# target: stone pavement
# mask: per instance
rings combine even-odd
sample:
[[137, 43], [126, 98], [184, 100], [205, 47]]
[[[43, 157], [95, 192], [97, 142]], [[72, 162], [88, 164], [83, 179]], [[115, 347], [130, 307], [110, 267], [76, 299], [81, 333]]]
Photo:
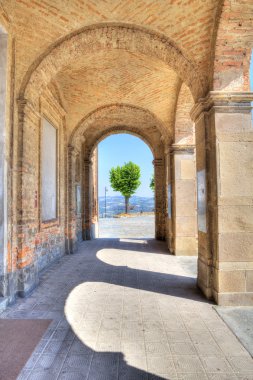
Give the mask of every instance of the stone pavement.
[[207, 302], [196, 288], [196, 274], [191, 271], [196, 258], [175, 257], [168, 254], [163, 243], [152, 240], [118, 239], [99, 239], [81, 244], [79, 253], [64, 257], [43, 273], [39, 287], [26, 299], [20, 300], [1, 314], [1, 318], [44, 318], [54, 320], [20, 375], [18, 379], [73, 380], [85, 379], [90, 380], [159, 380], [163, 379], [194, 380], [218, 380], [253, 379], [253, 361], [248, 353], [214, 310], [212, 303]]
[[217, 312], [238, 338], [251, 355], [253, 358], [253, 307], [225, 307], [217, 306], [216, 308]]
[[99, 218], [99, 237], [102, 238], [130, 238], [128, 237], [137, 238], [154, 238], [155, 234], [155, 222], [154, 215], [144, 215], [142, 216], [138, 216], [126, 218], [125, 217], [121, 218]]

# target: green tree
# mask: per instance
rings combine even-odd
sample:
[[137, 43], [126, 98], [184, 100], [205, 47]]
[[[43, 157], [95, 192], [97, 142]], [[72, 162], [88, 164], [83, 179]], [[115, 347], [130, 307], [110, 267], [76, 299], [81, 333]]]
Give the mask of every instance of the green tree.
[[129, 199], [135, 192], [141, 183], [139, 179], [141, 174], [140, 167], [132, 162], [131, 161], [124, 164], [122, 167], [118, 166], [110, 170], [110, 180], [111, 186], [115, 191], [119, 191], [125, 198], [125, 212], [128, 213], [129, 209]]
[[149, 186], [150, 188], [154, 193], [155, 189], [155, 185], [154, 174], [153, 174], [150, 180], [150, 185]]

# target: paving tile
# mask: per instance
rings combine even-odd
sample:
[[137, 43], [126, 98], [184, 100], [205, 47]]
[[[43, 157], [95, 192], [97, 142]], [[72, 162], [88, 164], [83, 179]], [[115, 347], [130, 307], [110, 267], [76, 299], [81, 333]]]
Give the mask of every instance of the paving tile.
[[253, 360], [251, 356], [249, 354], [248, 356], [244, 356], [228, 357], [228, 360], [235, 372], [243, 372], [252, 371], [252, 376], [253, 374]]
[[54, 380], [56, 379], [58, 375], [53, 371], [49, 369], [40, 370], [34, 369], [30, 375], [28, 379], [31, 380]]
[[39, 358], [36, 362], [34, 367], [34, 371], [38, 370], [47, 369], [51, 371], [52, 372], [57, 373], [60, 371], [61, 367], [62, 366], [65, 359], [65, 355], [47, 354], [43, 354], [45, 353], [41, 354]]
[[135, 356], [141, 355], [145, 356], [145, 352], [146, 350], [144, 340], [139, 340], [141, 341], [133, 341], [135, 342], [127, 341], [121, 341], [121, 346], [120, 350], [123, 354], [128, 355], [137, 355]]
[[124, 365], [124, 361], [128, 366], [139, 369], [143, 371], [147, 371], [147, 359], [145, 354], [143, 355], [137, 355], [129, 354], [125, 354], [123, 359], [121, 356], [120, 361], [120, 366]]
[[170, 344], [170, 348], [172, 355], [196, 355], [197, 353], [197, 352], [194, 346], [191, 342], [171, 342]]
[[31, 374], [31, 370], [25, 369], [23, 369], [20, 373], [17, 378], [17, 380], [28, 380], [28, 379]]
[[87, 376], [88, 378], [88, 373], [77, 371], [69, 371], [63, 370], [59, 375], [58, 379], [61, 380], [86, 380]]
[[207, 375], [202, 372], [198, 373], [193, 373], [181, 374], [183, 373], [178, 374], [178, 380], [208, 380], [208, 379]]
[[223, 373], [232, 373], [233, 371], [229, 363], [224, 357], [218, 356], [204, 356], [206, 357], [201, 357], [201, 360], [205, 369], [207, 373], [216, 373], [214, 372]]
[[206, 356], [224, 356], [224, 354], [223, 352], [218, 345], [214, 342], [196, 342], [196, 340], [194, 345], [199, 355]]
[[24, 367], [24, 369], [29, 370], [33, 369], [33, 368], [38, 360], [40, 356], [40, 354], [33, 354], [26, 363]]
[[186, 332], [186, 327], [183, 322], [179, 319], [173, 319], [171, 320], [164, 320], [163, 323], [166, 330], [167, 331], [181, 331], [185, 330]]
[[[195, 288], [195, 275], [190, 275], [185, 269], [188, 262], [196, 263], [196, 258], [181, 258], [168, 255], [163, 244], [153, 241], [123, 239], [119, 241], [108, 239], [82, 243], [78, 254], [64, 257], [43, 273], [39, 287], [27, 298], [8, 308], [0, 318], [51, 318], [52, 322], [20, 375], [28, 379], [81, 380], [160, 380], [165, 379], [176, 380], [227, 380], [244, 379], [253, 380], [252, 359], [213, 309], [213, 305], [205, 300]], [[107, 255], [108, 265], [96, 258], [98, 250]]]
[[253, 377], [252, 372], [249, 372], [245, 371], [245, 373], [244, 371], [242, 375], [242, 373], [237, 373], [236, 376], [237, 376], [236, 378], [240, 380], [253, 380]]
[[147, 355], [147, 359], [148, 371], [155, 374], [158, 373], [167, 373], [174, 376], [176, 375], [176, 373], [173, 361], [171, 357], [171, 356], [165, 354], [162, 355]]
[[96, 350], [100, 352], [120, 352], [121, 350], [121, 348], [120, 339], [117, 340], [104, 342], [100, 341], [99, 340], [96, 344]]
[[185, 355], [176, 355], [178, 356], [173, 356], [173, 360], [175, 365], [176, 371], [179, 373], [199, 373], [204, 372], [203, 366], [198, 356], [194, 355], [195, 356]]
[[148, 380], [148, 375], [146, 371], [143, 371], [137, 368], [131, 367], [126, 364], [125, 365], [121, 365], [119, 368], [118, 377], [119, 380], [132, 380], [136, 379], [141, 380]]
[[216, 344], [216, 342], [214, 338], [210, 332], [206, 330], [202, 331], [203, 330], [197, 331], [199, 330], [192, 330], [188, 332], [192, 341], [196, 344], [201, 343], [209, 344], [209, 342], [215, 344]]
[[[237, 380], [238, 378], [235, 374], [227, 373], [229, 374], [221, 373], [209, 373], [208, 375], [208, 379], [211, 380]], [[247, 378], [243, 379], [246, 380], [246, 379]]]
[[167, 338], [169, 343], [174, 342], [186, 342], [190, 341], [190, 337], [187, 331], [166, 331]]
[[104, 379], [107, 380], [112, 379], [117, 379], [118, 371], [119, 354], [108, 353], [104, 354], [99, 353], [95, 353], [92, 361], [89, 373], [89, 379], [100, 380]]
[[71, 354], [73, 355], [69, 355], [64, 362], [63, 366], [61, 370], [65, 372], [75, 370], [75, 371], [80, 370], [81, 370], [85, 373], [88, 373], [90, 366], [92, 358], [92, 357], [91, 353], [90, 355], [85, 354], [81, 355]]
[[163, 374], [159, 373], [157, 374], [148, 374], [148, 380], [178, 380], [178, 378], [176, 374]]
[[[93, 353], [92, 349], [88, 346], [82, 342], [78, 339], [76, 338], [72, 343], [69, 349], [69, 350], [68, 354], [70, 355], [74, 354], [81, 355], [89, 355]], [[95, 341], [94, 344], [95, 346]]]

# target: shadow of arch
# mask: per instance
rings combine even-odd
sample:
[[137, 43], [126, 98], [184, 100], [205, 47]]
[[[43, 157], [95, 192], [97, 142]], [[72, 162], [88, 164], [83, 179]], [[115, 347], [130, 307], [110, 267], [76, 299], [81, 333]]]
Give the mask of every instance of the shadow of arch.
[[[197, 65], [170, 39], [164, 35], [142, 27], [130, 24], [118, 23], [102, 23], [85, 27], [66, 36], [57, 41], [53, 44], [41, 55], [35, 60], [28, 70], [21, 85], [19, 93], [19, 99], [32, 98], [31, 93], [39, 97], [43, 90], [60, 70], [83, 55], [93, 51], [105, 50], [109, 48], [116, 49], [122, 49], [133, 52], [138, 52], [144, 55], [154, 57], [164, 62], [173, 69], [179, 76], [190, 88], [195, 99], [205, 95], [206, 90], [207, 80], [200, 75]], [[34, 91], [31, 90], [34, 86]]]
[[[170, 377], [159, 375], [156, 370], [144, 369], [143, 363], [134, 365], [134, 359], [127, 349], [117, 346], [114, 339], [113, 328], [109, 326], [107, 331], [104, 335], [104, 340], [95, 342], [88, 333], [82, 332], [79, 326], [78, 314], [86, 304], [85, 292], [95, 295], [92, 310], [100, 310], [101, 306], [100, 300], [104, 300], [107, 294], [114, 297], [117, 304], [117, 289], [120, 295], [121, 287], [131, 290], [143, 290], [147, 292], [147, 296], [157, 294], [178, 297], [205, 303], [209, 303], [196, 288], [196, 279], [191, 276], [187, 276], [168, 274], [147, 270], [134, 268], [123, 265], [115, 266], [107, 262], [101, 260], [99, 256], [100, 248], [89, 248], [90, 243], [87, 242], [82, 244], [86, 247], [86, 252], [85, 259], [90, 269], [88, 272], [84, 273], [82, 267], [82, 252], [78, 253], [80, 265], [78, 265], [79, 273], [83, 273], [81, 280], [76, 283], [66, 297], [65, 308], [65, 314], [71, 328], [78, 340], [75, 343], [75, 350], [86, 357], [88, 356], [92, 357], [92, 363], [88, 379], [106, 379], [114, 380], [118, 379], [137, 380], [141, 379], [150, 380], [174, 379], [176, 376], [170, 355], [163, 354], [163, 359], [167, 366], [172, 368], [166, 372]], [[131, 243], [129, 238], [127, 242], [120, 241], [119, 250], [127, 250], [131, 249], [133, 254], [137, 252], [140, 256], [143, 252], [147, 252], [151, 255], [165, 255], [165, 244], [156, 242], [152, 240], [147, 240], [146, 245], [137, 243], [135, 238]], [[104, 248], [113, 249], [118, 239], [104, 239]], [[105, 318], [110, 325], [110, 312]], [[99, 285], [92, 290], [92, 284]], [[112, 292], [110, 293], [107, 286], [112, 287]], [[134, 334], [133, 337], [132, 343], [137, 340]], [[135, 301], [135, 296], [131, 293], [133, 297], [133, 305]], [[150, 305], [154, 313], [154, 304]], [[117, 313], [115, 308], [114, 312], [116, 317]], [[90, 320], [87, 313], [87, 321]], [[131, 320], [135, 320], [135, 315]], [[107, 327], [102, 324], [102, 328]], [[109, 298], [106, 303], [108, 304]]]

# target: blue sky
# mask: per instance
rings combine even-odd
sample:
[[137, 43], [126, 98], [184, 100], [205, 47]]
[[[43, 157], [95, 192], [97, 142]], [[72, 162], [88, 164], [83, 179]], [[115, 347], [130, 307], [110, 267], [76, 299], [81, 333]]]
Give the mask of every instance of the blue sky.
[[103, 196], [105, 185], [108, 189], [107, 195], [120, 195], [120, 193], [115, 192], [111, 189], [109, 181], [109, 172], [111, 168], [118, 165], [122, 165], [126, 162], [131, 161], [139, 165], [141, 169], [141, 185], [138, 189], [135, 195], [148, 197], [152, 197], [153, 193], [149, 187], [150, 179], [153, 172], [153, 156], [149, 147], [140, 139], [134, 136], [127, 134], [117, 134], [108, 137], [99, 144], [98, 149], [99, 160], [98, 165], [98, 176], [99, 196]]

